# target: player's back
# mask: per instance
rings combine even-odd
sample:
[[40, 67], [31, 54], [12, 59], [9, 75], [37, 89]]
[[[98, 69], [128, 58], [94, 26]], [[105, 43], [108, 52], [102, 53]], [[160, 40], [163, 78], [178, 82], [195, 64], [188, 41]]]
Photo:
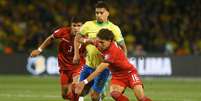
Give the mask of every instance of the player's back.
[[112, 74], [116, 74], [119, 75], [119, 73], [123, 73], [134, 69], [134, 66], [130, 63], [125, 55], [125, 54], [122, 49], [121, 49], [113, 42], [108, 50], [107, 50], [103, 52], [104, 60], [105, 60], [110, 63], [109, 69], [111, 70]]

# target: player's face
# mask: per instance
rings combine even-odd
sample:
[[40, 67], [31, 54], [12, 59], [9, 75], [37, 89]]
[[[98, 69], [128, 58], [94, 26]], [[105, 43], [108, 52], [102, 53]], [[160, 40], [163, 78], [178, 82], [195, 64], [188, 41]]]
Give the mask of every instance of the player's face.
[[76, 23], [71, 23], [71, 30], [74, 35], [75, 35], [75, 34], [80, 32], [80, 27], [81, 29], [82, 23], [80, 22]]
[[98, 46], [99, 49], [104, 50], [108, 49], [110, 45], [111, 41], [103, 40], [99, 38], [97, 38]]
[[96, 8], [96, 13], [95, 11], [96, 15], [96, 20], [99, 22], [106, 22], [108, 20], [109, 12], [104, 8]]

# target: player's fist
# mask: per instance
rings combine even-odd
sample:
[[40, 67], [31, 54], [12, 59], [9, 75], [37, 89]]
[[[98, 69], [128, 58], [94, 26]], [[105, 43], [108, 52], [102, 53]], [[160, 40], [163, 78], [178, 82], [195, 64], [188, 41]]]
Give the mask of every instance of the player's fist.
[[80, 58], [80, 56], [78, 55], [74, 55], [73, 60], [74, 65], [75, 64], [79, 64]]
[[33, 50], [30, 54], [31, 57], [35, 57], [39, 55], [41, 52], [41, 50], [40, 52], [37, 48], [36, 50]]

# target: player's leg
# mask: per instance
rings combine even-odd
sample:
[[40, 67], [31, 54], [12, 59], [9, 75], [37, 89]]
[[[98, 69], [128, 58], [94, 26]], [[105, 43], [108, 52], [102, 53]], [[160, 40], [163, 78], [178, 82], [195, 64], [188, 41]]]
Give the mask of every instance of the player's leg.
[[60, 77], [61, 91], [63, 99], [71, 99], [72, 95], [72, 93], [70, 93], [69, 89], [71, 88], [69, 84], [70, 80], [68, 76], [68, 75], [67, 71], [60, 71]]
[[136, 97], [138, 101], [151, 101], [151, 99], [145, 96], [143, 86], [143, 84], [139, 75], [136, 71], [131, 71], [129, 74], [129, 80], [130, 86], [133, 90]]
[[[88, 77], [94, 70], [88, 66], [86, 65], [84, 65], [80, 73], [80, 80], [78, 81], [82, 81]], [[79, 95], [81, 96], [85, 96], [89, 93], [90, 89], [94, 82], [93, 80], [86, 85], [85, 86], [81, 94]]]
[[143, 86], [141, 85], [135, 85], [133, 88], [134, 93], [138, 100], [139, 101], [153, 101], [151, 99], [145, 96]]
[[72, 80], [73, 78], [73, 81], [71, 85], [71, 90], [73, 95], [73, 99], [74, 101], [78, 101], [79, 97], [76, 93], [75, 95], [75, 89], [76, 85], [79, 81], [80, 76], [79, 73], [75, 73], [77, 72], [73, 73]]
[[123, 94], [124, 91], [126, 87], [126, 84], [122, 81], [124, 80], [119, 79], [121, 80], [116, 79], [112, 79], [111, 81], [110, 90], [110, 94], [115, 101], [129, 101], [128, 97], [124, 95]]
[[99, 101], [101, 99], [101, 95], [103, 91], [105, 85], [108, 79], [110, 71], [109, 73], [109, 69], [106, 69], [94, 79], [94, 83], [92, 87], [91, 96], [92, 101]]
[[112, 77], [111, 73], [110, 71], [110, 73], [106, 83], [105, 84], [104, 88], [103, 89], [103, 93], [101, 95], [101, 99], [105, 99], [103, 98], [111, 96], [109, 95], [111, 94], [107, 91], [111, 91], [108, 89], [110, 89], [109, 84], [110, 86], [110, 82], [109, 82], [111, 79], [111, 75]]
[[73, 94], [74, 100], [75, 101], [84, 101], [84, 97], [80, 96], [75, 93], [76, 86], [79, 82], [80, 77], [81, 65], [79, 66], [75, 66], [73, 70], [72, 77], [73, 80], [71, 88], [73, 88], [71, 90]]

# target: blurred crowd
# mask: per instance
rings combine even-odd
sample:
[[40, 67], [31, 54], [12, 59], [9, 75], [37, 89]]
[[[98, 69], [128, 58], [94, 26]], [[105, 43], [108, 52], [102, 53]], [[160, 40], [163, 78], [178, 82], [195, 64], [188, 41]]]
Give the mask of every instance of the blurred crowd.
[[[162, 54], [167, 55], [176, 55], [180, 56], [193, 55], [201, 55], [201, 0], [106, 0], [110, 8], [110, 20], [119, 26], [125, 39], [129, 54], [130, 55]], [[70, 18], [75, 15], [80, 15], [87, 20], [95, 19], [95, 12], [94, 6], [97, 1], [95, 0], [0, 0], [0, 53], [13, 54], [11, 53], [27, 52], [41, 44], [47, 36], [48, 36], [56, 29], [62, 26], [68, 26]], [[49, 49], [56, 49], [54, 44], [49, 46]]]

